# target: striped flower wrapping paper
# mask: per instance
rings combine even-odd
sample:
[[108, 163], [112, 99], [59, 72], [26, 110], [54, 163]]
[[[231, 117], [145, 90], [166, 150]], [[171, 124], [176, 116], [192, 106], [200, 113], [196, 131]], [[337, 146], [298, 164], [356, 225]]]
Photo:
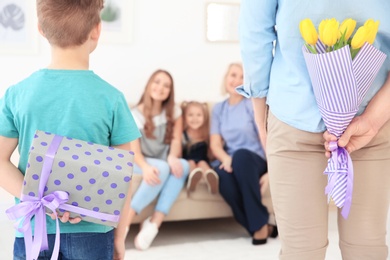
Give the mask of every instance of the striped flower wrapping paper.
[[[350, 52], [350, 47], [348, 45], [335, 51], [326, 52], [323, 44], [319, 40], [316, 47], [319, 54], [313, 54], [308, 51], [304, 45], [303, 52], [306, 64], [312, 84], [317, 103], [323, 120], [329, 132], [339, 138], [348, 126], [358, 110], [360, 105], [386, 58], [385, 54], [366, 42], [355, 58], [352, 60]], [[328, 203], [332, 198], [338, 208], [342, 208], [341, 215], [347, 219], [350, 209], [352, 200], [353, 178], [353, 166], [349, 153], [343, 148], [337, 146], [337, 142], [334, 142], [329, 145], [333, 153], [323, 174], [328, 174], [328, 184], [324, 192], [328, 195]]]

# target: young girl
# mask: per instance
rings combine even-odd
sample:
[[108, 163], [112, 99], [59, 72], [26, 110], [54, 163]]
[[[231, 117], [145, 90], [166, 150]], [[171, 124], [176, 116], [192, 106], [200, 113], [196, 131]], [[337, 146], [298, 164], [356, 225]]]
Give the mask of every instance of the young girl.
[[140, 250], [145, 250], [149, 247], [157, 234], [164, 218], [168, 213], [183, 187], [189, 172], [189, 166], [187, 161], [181, 158], [182, 149], [181, 144], [182, 126], [181, 109], [174, 105], [174, 88], [172, 76], [167, 71], [161, 70], [157, 70], [151, 76], [146, 86], [143, 94], [137, 106], [132, 111], [135, 121], [143, 136], [131, 144], [131, 148], [136, 153], [135, 160], [134, 174], [143, 174], [143, 180], [132, 199], [128, 221], [129, 227], [135, 215], [139, 213], [155, 199], [158, 197], [156, 206], [153, 215], [145, 220], [142, 225], [141, 229], [135, 239], [135, 247]]
[[187, 188], [188, 192], [193, 192], [201, 179], [205, 178], [210, 193], [215, 194], [218, 192], [218, 176], [214, 170], [209, 165], [209, 147], [209, 115], [207, 103], [202, 103], [194, 101], [190, 102], [182, 102], [182, 108], [184, 121], [183, 142], [183, 158], [187, 159], [189, 163], [191, 172], [188, 179]]

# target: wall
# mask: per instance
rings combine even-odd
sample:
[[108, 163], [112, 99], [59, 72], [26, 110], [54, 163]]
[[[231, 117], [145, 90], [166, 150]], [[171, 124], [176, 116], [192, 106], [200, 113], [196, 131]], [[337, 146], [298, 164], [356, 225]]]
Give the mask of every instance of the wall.
[[[192, 99], [204, 101], [220, 100], [224, 98], [220, 94], [221, 82], [227, 66], [230, 62], [240, 61], [239, 43], [215, 43], [207, 42], [205, 37], [206, 23], [206, 4], [211, 1], [197, 0], [132, 0], [134, 9], [132, 13], [134, 17], [132, 42], [128, 44], [113, 44], [101, 43], [91, 56], [91, 69], [122, 91], [130, 103], [137, 102], [151, 73], [158, 68], [165, 69], [172, 73], [175, 83], [176, 98], [178, 101]], [[8, 86], [29, 75], [34, 71], [45, 66], [49, 63], [50, 55], [49, 47], [45, 39], [40, 38], [40, 48], [38, 54], [26, 56], [6, 55], [0, 56], [0, 96], [2, 96]], [[223, 3], [239, 3], [239, 0], [223, 0]]]

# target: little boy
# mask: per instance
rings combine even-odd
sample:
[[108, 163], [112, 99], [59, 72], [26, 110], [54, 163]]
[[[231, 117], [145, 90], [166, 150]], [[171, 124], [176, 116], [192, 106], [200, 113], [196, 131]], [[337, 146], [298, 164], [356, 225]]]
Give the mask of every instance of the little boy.
[[[130, 150], [130, 142], [138, 138], [140, 134], [128, 107], [123, 94], [89, 70], [89, 55], [96, 48], [101, 30], [100, 12], [103, 6], [103, 0], [37, 0], [38, 27], [41, 34], [47, 39], [51, 46], [51, 61], [48, 67], [35, 72], [29, 77], [9, 88], [0, 101], [0, 186], [16, 197], [18, 204], [21, 191], [28, 158], [28, 153], [35, 131], [40, 130], [104, 145]], [[124, 259], [125, 219], [130, 200], [129, 195], [118, 226], [115, 230], [110, 227], [68, 218], [70, 213], [65, 213], [61, 220], [60, 259]], [[47, 216], [47, 225], [49, 249], [41, 252], [39, 259], [50, 259], [53, 249], [55, 229], [55, 221]], [[14, 260], [25, 259], [25, 247], [22, 235], [18, 233], [14, 245]], [[18, 145], [20, 160], [17, 168], [11, 163], [10, 157]]]

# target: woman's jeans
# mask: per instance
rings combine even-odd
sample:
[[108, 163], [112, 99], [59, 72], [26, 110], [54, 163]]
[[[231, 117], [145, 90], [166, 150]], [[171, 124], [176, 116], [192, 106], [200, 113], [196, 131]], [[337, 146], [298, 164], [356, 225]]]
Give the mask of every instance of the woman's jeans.
[[232, 155], [232, 166], [233, 172], [229, 173], [224, 170], [217, 167], [214, 168], [219, 177], [219, 189], [222, 196], [230, 206], [233, 212], [235, 218], [251, 235], [262, 227], [268, 223], [269, 215], [267, 208], [262, 203], [259, 180], [267, 171], [267, 165], [266, 161], [256, 154], [246, 149], [239, 149]]
[[[113, 258], [114, 247], [113, 243], [114, 239], [114, 229], [106, 233], [71, 233], [61, 234], [60, 239], [60, 253], [58, 259], [61, 260], [91, 259], [98, 260], [112, 260]], [[25, 260], [26, 256], [24, 238], [16, 238], [14, 244], [14, 260]], [[42, 251], [39, 256], [38, 260], [50, 260], [53, 251], [55, 238], [55, 234], [50, 234], [48, 237], [49, 250]]]
[[[187, 161], [183, 159], [180, 159], [183, 169], [183, 175], [179, 178], [175, 177], [170, 171], [170, 168], [167, 161], [159, 159], [150, 158], [146, 158], [147, 163], [159, 169], [159, 177], [161, 182], [157, 185], [150, 185], [143, 181], [133, 196], [131, 204], [131, 208], [138, 214], [147, 206], [159, 195], [156, 206], [155, 211], [161, 212], [166, 215], [168, 214], [173, 204], [177, 198], [184, 185], [189, 173], [189, 165]], [[134, 165], [134, 174], [142, 174], [141, 170], [138, 165]]]

